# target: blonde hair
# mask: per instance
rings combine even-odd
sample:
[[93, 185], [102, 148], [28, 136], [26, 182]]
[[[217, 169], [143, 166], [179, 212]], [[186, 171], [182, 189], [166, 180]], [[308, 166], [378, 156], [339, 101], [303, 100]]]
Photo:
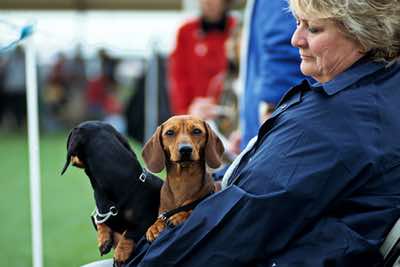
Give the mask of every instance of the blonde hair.
[[374, 60], [389, 62], [400, 58], [400, 0], [288, 0], [290, 9], [294, 15], [298, 16], [311, 17], [317, 19], [332, 19], [340, 24], [343, 31], [346, 35], [360, 44], [364, 49]]

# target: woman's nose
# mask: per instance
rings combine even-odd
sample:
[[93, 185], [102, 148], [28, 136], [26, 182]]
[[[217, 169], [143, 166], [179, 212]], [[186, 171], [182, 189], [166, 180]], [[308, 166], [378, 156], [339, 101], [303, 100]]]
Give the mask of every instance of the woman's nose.
[[306, 38], [304, 35], [304, 31], [300, 28], [298, 27], [294, 32], [291, 39], [291, 45], [294, 47], [301, 48], [303, 48], [308, 45], [307, 44]]

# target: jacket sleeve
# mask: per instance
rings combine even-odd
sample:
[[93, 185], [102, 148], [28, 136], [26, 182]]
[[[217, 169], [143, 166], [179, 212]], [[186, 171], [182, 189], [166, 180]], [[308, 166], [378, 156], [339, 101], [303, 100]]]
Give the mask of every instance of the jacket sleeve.
[[183, 26], [178, 30], [175, 49], [172, 53], [169, 58], [169, 64], [168, 71], [170, 91], [170, 104], [172, 112], [175, 115], [187, 113], [188, 108], [190, 104], [190, 92], [191, 94], [190, 82], [188, 79], [188, 72], [187, 70], [190, 59], [189, 48], [188, 46], [190, 41], [188, 31]]
[[258, 84], [259, 88], [257, 88], [262, 101], [276, 105], [286, 90], [299, 83], [301, 79], [304, 79], [300, 71], [300, 59], [298, 49], [291, 46], [291, 37], [296, 28], [295, 19], [289, 11], [285, 10], [287, 7], [287, 1], [283, 0], [276, 0], [272, 1], [260, 1], [255, 12], [262, 14], [263, 18], [260, 22], [258, 34], [260, 34], [259, 40], [262, 42], [262, 53], [260, 53], [260, 72]]

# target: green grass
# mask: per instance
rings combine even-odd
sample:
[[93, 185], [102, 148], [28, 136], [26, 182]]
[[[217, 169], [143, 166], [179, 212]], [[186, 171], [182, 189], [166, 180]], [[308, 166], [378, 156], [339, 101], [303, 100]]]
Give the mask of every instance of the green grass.
[[[43, 259], [45, 267], [79, 266], [96, 260], [103, 259], [99, 255], [96, 242], [96, 234], [91, 223], [89, 216], [94, 207], [94, 203], [91, 186], [83, 171], [72, 167], [61, 177], [60, 173], [65, 161], [65, 145], [67, 133], [63, 134], [42, 136], [40, 141], [42, 206], [43, 236]], [[29, 182], [28, 147], [26, 135], [0, 133], [0, 212], [1, 216], [0, 231], [0, 257], [2, 261], [1, 266], [14, 267], [32, 266], [31, 245], [31, 224]], [[137, 145], [133, 145], [136, 151], [141, 148]]]

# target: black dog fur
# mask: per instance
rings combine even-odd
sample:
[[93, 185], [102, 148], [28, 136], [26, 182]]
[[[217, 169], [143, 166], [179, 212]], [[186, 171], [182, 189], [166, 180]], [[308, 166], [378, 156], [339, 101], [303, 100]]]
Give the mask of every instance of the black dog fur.
[[[112, 205], [116, 206], [118, 210], [118, 214], [107, 219], [104, 223], [113, 230], [121, 234], [126, 231], [125, 237], [134, 240], [135, 244], [144, 234], [150, 225], [156, 220], [158, 213], [160, 198], [160, 190], [163, 182], [159, 178], [148, 173], [144, 182], [138, 178], [142, 173], [142, 169], [137, 159], [135, 154], [130, 147], [126, 139], [110, 125], [99, 121], [88, 121], [81, 124], [74, 128], [69, 135], [67, 143], [67, 159], [61, 174], [65, 172], [69, 165], [72, 157], [78, 157], [83, 164], [85, 172], [89, 178], [93, 189], [96, 206], [101, 213], [107, 212]], [[100, 248], [102, 254], [108, 253], [111, 249], [112, 243], [105, 248]]]

